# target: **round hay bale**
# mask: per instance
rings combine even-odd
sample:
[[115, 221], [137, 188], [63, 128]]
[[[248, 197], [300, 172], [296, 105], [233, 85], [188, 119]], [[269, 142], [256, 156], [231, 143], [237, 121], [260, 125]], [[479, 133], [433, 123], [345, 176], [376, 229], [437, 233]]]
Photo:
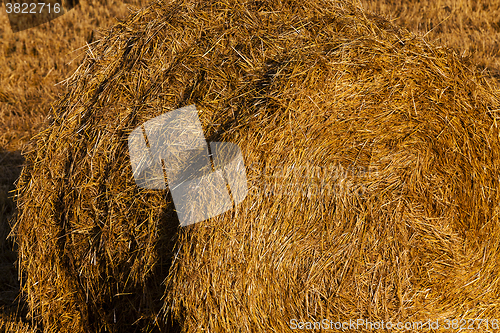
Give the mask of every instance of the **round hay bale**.
[[[157, 1], [116, 25], [92, 49], [68, 83], [69, 91], [55, 104], [50, 126], [33, 139], [33, 149], [25, 153], [27, 163], [18, 182], [18, 217], [16, 229], [23, 283], [33, 318], [41, 323], [45, 332], [114, 332], [168, 330], [172, 316], [182, 332], [289, 332], [305, 322], [364, 320], [355, 329], [372, 331], [365, 321], [420, 321], [478, 317], [491, 320], [498, 316], [499, 286], [499, 165], [498, 98], [473, 66], [448, 49], [441, 48], [362, 10], [349, 1], [204, 1]], [[240, 148], [245, 164], [248, 194], [236, 207], [204, 221], [180, 228], [171, 189], [143, 188], [135, 182], [128, 142], [132, 132], [147, 122], [189, 105], [195, 104], [207, 142], [231, 142]]]

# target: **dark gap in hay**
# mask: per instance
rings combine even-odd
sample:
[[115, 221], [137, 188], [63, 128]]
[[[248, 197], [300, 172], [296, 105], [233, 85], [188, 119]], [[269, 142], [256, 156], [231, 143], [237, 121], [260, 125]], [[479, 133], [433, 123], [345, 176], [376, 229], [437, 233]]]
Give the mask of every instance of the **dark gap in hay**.
[[21, 151], [9, 152], [11, 151], [6, 151], [0, 148], [0, 186], [7, 191], [11, 191], [15, 188], [14, 183], [19, 176], [21, 172], [24, 159], [21, 155]]
[[16, 266], [17, 257], [16, 253], [17, 249], [17, 245], [9, 236], [16, 213], [15, 204], [12, 199], [14, 194], [15, 182], [18, 178], [21, 172], [24, 161], [20, 151], [13, 152], [2, 150], [0, 153], [0, 273], [0, 302], [1, 312], [5, 317], [22, 318], [27, 314], [27, 305], [24, 300], [20, 295], [20, 284], [18, 278], [18, 270]]

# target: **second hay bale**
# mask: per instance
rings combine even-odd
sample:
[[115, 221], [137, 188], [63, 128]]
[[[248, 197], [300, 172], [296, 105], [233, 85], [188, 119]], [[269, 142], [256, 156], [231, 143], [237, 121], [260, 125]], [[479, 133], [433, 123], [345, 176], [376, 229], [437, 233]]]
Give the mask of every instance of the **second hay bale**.
[[[164, 328], [165, 318], [173, 314], [184, 332], [211, 331], [289, 331], [292, 318], [301, 321], [358, 319], [387, 320], [431, 319], [478, 315], [495, 318], [498, 299], [498, 208], [499, 144], [497, 128], [499, 101], [476, 71], [450, 50], [436, 47], [344, 1], [276, 2], [224, 2], [156, 2], [110, 30], [109, 35], [95, 46], [69, 82], [69, 92], [57, 103], [50, 127], [35, 138], [36, 148], [25, 155], [28, 163], [18, 183], [19, 220], [16, 228], [27, 295], [33, 318], [42, 322], [46, 331], [124, 330]], [[207, 140], [237, 143], [244, 155], [250, 192], [237, 209], [183, 229], [177, 229], [174, 208], [167, 192], [139, 189], [134, 182], [127, 147], [128, 134], [143, 123], [163, 113], [190, 104], [197, 104]]]

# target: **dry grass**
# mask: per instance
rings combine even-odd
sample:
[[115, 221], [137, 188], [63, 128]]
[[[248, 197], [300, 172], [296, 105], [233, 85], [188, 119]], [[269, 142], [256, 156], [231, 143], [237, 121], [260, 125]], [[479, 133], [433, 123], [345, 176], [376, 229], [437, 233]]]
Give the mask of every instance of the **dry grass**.
[[478, 64], [489, 72], [496, 80], [500, 80], [500, 0], [427, 0], [419, 1], [405, 0], [401, 1], [381, 0], [360, 0], [363, 7], [369, 10], [385, 16], [396, 24], [403, 26], [418, 34], [425, 35], [428, 40], [434, 40], [440, 43], [454, 48], [463, 56], [471, 57], [472, 61]]
[[[114, 21], [113, 17], [124, 17], [127, 13], [127, 4], [138, 7], [144, 5], [147, 1], [114, 2], [110, 1], [96, 2], [82, 1], [80, 5], [68, 14], [46, 25], [16, 34], [11, 33], [6, 14], [0, 16], [0, 86], [0, 162], [0, 233], [1, 237], [0, 252], [2, 275], [0, 279], [0, 302], [3, 306], [4, 318], [15, 318], [15, 312], [23, 317], [26, 311], [25, 306], [17, 304], [18, 286], [16, 270], [13, 264], [16, 259], [16, 252], [12, 251], [12, 243], [4, 240], [10, 229], [7, 221], [13, 217], [14, 206], [7, 192], [13, 189], [13, 182], [18, 177], [23, 159], [19, 152], [32, 136], [45, 127], [44, 120], [50, 110], [49, 106], [59, 98], [66, 87], [62, 84], [54, 85], [70, 76], [79, 65], [85, 51], [82, 47], [99, 39], [101, 35], [96, 29], [108, 26]], [[427, 38], [455, 48], [458, 53], [470, 58], [482, 68], [486, 69], [494, 78], [488, 82], [497, 85], [499, 62], [499, 27], [498, 23], [500, 1], [401, 1], [395, 2], [379, 0], [375, 1], [363, 0], [362, 5], [366, 8], [385, 15], [399, 25], [407, 27], [413, 32], [425, 34]], [[5, 322], [18, 322], [20, 319], [0, 319], [1, 330], [14, 331], [13, 324], [6, 330]], [[265, 182], [267, 191], [277, 191], [276, 186]], [[276, 179], [265, 181], [277, 183]]]
[[19, 175], [23, 161], [21, 151], [30, 138], [42, 128], [46, 117], [49, 113], [50, 106], [60, 95], [64, 88], [63, 84], [55, 85], [67, 78], [78, 66], [86, 51], [80, 48], [99, 39], [99, 29], [116, 22], [116, 18], [124, 17], [130, 13], [128, 6], [132, 10], [143, 5], [148, 1], [131, 0], [118, 2], [108, 1], [82, 1], [80, 5], [65, 15], [51, 22], [35, 28], [17, 33], [13, 33], [9, 26], [8, 18], [4, 11], [0, 17], [0, 237], [0, 268], [2, 273], [0, 279], [0, 302], [2, 306], [0, 322], [0, 331], [13, 332], [17, 320], [8, 318], [15, 318], [16, 314], [23, 316], [26, 310], [22, 303], [18, 305], [19, 284], [17, 277], [17, 270], [14, 264], [17, 258], [12, 241], [5, 239], [10, 230], [8, 221], [13, 218], [15, 207], [11, 199], [15, 181]]
[[83, 47], [88, 43], [96, 42], [100, 35], [99, 29], [116, 22], [116, 18], [122, 18], [130, 13], [126, 6], [138, 8], [148, 2], [137, 0], [129, 0], [124, 2], [106, 1], [81, 1], [78, 6], [63, 16], [44, 25], [16, 33], [11, 32], [7, 15], [0, 15], [0, 62], [1, 66], [0, 77], [0, 134], [0, 147], [9, 151], [20, 150], [24, 144], [38, 131], [49, 111], [50, 106], [61, 92], [61, 86], [56, 84], [67, 78], [78, 66], [84, 53]]
[[3, 311], [0, 314], [0, 332], [11, 333], [36, 333], [37, 331], [31, 327], [28, 323], [24, 322], [18, 318], [14, 315], [5, 315]]
[[[500, 99], [474, 65], [452, 50], [433, 44], [376, 16], [361, 11], [347, 1], [218, 1], [180, 1], [154, 3], [112, 28], [92, 48], [68, 83], [68, 91], [55, 103], [49, 126], [33, 138], [18, 185], [18, 217], [15, 229], [30, 315], [47, 332], [78, 332], [108, 330], [114, 332], [167, 330], [169, 316], [173, 316], [184, 332], [288, 332], [291, 319], [314, 321], [320, 319], [420, 320], [454, 318], [498, 318], [500, 225], [498, 220], [500, 160], [498, 127]], [[237, 209], [180, 230], [168, 191], [142, 190], [134, 184], [127, 147], [128, 133], [149, 119], [188, 104], [197, 104], [208, 141], [228, 141], [240, 146], [247, 166], [250, 194]]]

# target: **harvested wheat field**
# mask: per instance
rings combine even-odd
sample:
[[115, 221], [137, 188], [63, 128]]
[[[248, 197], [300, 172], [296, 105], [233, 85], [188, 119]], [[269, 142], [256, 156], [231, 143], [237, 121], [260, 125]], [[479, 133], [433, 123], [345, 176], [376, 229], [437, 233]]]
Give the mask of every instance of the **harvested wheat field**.
[[397, 2], [389, 0], [361, 0], [364, 8], [385, 16], [394, 23], [406, 27], [411, 31], [423, 35], [428, 39], [437, 41], [441, 44], [453, 47], [463, 56], [469, 57], [477, 64], [495, 78], [500, 80], [500, 0], [494, 0], [483, 1], [479, 0], [402, 0]]
[[[316, 0], [300, 3], [289, 1], [157, 1], [114, 26], [89, 50], [80, 68], [67, 80], [68, 92], [54, 103], [49, 126], [33, 138], [17, 186], [17, 221], [14, 227], [23, 287], [30, 310], [29, 318], [45, 332], [150, 332], [154, 331], [211, 332], [290, 332], [301, 322], [365, 320], [386, 322], [437, 321], [444, 326], [446, 319], [489, 319], [478, 331], [492, 331], [492, 320], [500, 317], [499, 238], [499, 97], [473, 64], [448, 48], [431, 43], [347, 1]], [[245, 199], [231, 210], [201, 222], [180, 228], [171, 189], [144, 189], [135, 183], [128, 143], [131, 133], [149, 120], [190, 105], [196, 106], [206, 140], [237, 144], [245, 161], [248, 192]], [[372, 331], [368, 327], [358, 326], [357, 331]]]

